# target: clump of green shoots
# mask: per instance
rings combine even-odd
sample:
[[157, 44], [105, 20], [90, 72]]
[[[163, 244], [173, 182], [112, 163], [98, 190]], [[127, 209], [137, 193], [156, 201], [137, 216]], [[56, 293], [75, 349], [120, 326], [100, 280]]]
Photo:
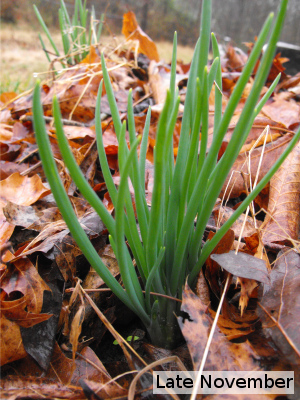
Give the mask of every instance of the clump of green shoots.
[[[255, 118], [272, 93], [279, 80], [279, 76], [261, 99], [260, 95], [272, 62], [287, 6], [287, 0], [282, 0], [276, 20], [272, 14], [268, 17], [225, 109], [222, 113], [222, 76], [217, 42], [214, 35], [210, 35], [211, 0], [203, 0], [200, 37], [196, 45], [190, 70], [177, 157], [175, 163], [173, 147], [173, 134], [180, 101], [175, 83], [176, 51], [176, 33], [174, 40], [170, 86], [157, 129], [154, 157], [154, 182], [151, 209], [147, 204], [145, 194], [145, 163], [151, 111], [148, 112], [142, 137], [136, 138], [132, 96], [129, 91], [127, 122], [121, 122], [104, 58], [102, 53], [103, 77], [119, 144], [118, 157], [121, 180], [118, 189], [114, 184], [108, 164], [103, 144], [100, 115], [100, 103], [102, 91], [102, 81], [99, 88], [95, 116], [96, 134], [100, 163], [107, 188], [115, 209], [114, 219], [85, 179], [73, 156], [64, 133], [57, 98], [53, 98], [53, 112], [58, 142], [65, 163], [73, 179], [81, 193], [101, 217], [110, 234], [109, 239], [117, 258], [124, 287], [118, 283], [101, 260], [78, 221], [58, 174], [46, 132], [40, 96], [39, 83], [35, 87], [33, 103], [34, 124], [39, 151], [45, 172], [58, 206], [75, 240], [85, 256], [108, 286], [143, 322], [154, 344], [170, 348], [176, 346], [179, 332], [175, 314], [180, 310], [180, 302], [169, 298], [180, 299], [186, 279], [192, 286], [208, 256], [230, 227], [267, 183], [299, 139], [300, 129], [284, 152], [254, 189], [212, 239], [203, 245], [202, 239], [207, 223], [224, 182], [246, 139]], [[222, 157], [218, 161], [218, 153], [232, 117], [267, 39], [268, 46], [260, 61], [260, 65], [255, 77], [254, 83], [229, 143]], [[207, 148], [208, 135], [209, 95], [214, 84], [220, 89], [215, 91], [215, 108], [213, 138], [211, 146]], [[207, 66], [211, 38], [214, 60], [210, 68]], [[134, 209], [129, 188], [129, 179], [133, 185], [136, 209]], [[130, 150], [124, 138], [128, 127], [130, 144]], [[126, 240], [134, 257], [138, 271], [137, 275]], [[201, 138], [199, 150], [199, 134], [201, 130]]]
[[[59, 16], [59, 22], [62, 41], [64, 51], [64, 55], [69, 65], [73, 65], [83, 60], [89, 53], [90, 46], [99, 42], [103, 24], [104, 16], [102, 13], [100, 21], [96, 21], [95, 10], [93, 6], [91, 12], [87, 9], [86, 0], [82, 4], [82, 0], [75, 0], [75, 7], [72, 19], [70, 17], [64, 0], [60, 0], [60, 7], [58, 12]], [[34, 11], [53, 49], [54, 53], [57, 58], [61, 58], [61, 55], [37, 7], [34, 5]], [[39, 35], [40, 42], [49, 62], [51, 62], [48, 51], [47, 51], [41, 35]], [[65, 65], [62, 61], [62, 66], [65, 67]]]

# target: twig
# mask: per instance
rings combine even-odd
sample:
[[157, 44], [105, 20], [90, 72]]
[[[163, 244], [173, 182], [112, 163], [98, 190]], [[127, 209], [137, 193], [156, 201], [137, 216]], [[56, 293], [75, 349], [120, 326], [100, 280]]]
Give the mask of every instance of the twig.
[[[90, 125], [76, 121], [66, 119], [62, 119], [63, 124], [65, 125], [83, 127], [87, 127]], [[20, 118], [21, 122], [29, 122], [27, 121], [33, 122], [33, 116], [31, 115], [25, 115], [25, 116]], [[54, 120], [54, 118], [50, 116], [43, 116], [44, 119], [46, 123], [52, 123]]]

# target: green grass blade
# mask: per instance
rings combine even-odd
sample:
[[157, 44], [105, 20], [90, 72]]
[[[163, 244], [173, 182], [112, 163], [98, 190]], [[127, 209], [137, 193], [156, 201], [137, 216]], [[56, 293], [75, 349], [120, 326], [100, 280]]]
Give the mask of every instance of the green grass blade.
[[146, 157], [148, 145], [148, 141], [149, 133], [151, 118], [151, 107], [149, 107], [147, 112], [146, 119], [144, 127], [141, 145], [140, 149], [139, 160], [139, 167], [141, 179], [141, 186], [145, 191], [145, 175]]
[[[262, 48], [267, 38], [270, 31], [273, 19], [272, 13], [267, 19], [258, 37], [253, 49], [243, 70], [242, 74], [239, 79], [231, 95], [227, 106], [222, 119], [218, 127], [217, 131], [214, 132], [213, 141], [210, 150], [206, 159], [204, 170], [210, 172], [212, 167], [214, 164], [218, 154], [224, 137], [226, 133], [232, 117], [235, 110], [239, 102], [245, 87], [248, 82], [254, 68], [261, 53]], [[202, 181], [204, 178], [202, 176]]]
[[46, 56], [49, 63], [51, 63], [51, 60], [49, 56], [48, 52], [46, 48], [43, 40], [40, 34], [38, 35], [39, 37], [39, 39], [43, 50]]
[[279, 73], [276, 78], [273, 82], [271, 86], [269, 87], [267, 91], [257, 105], [254, 111], [254, 118], [257, 116], [270, 97], [273, 93], [276, 87], [280, 80], [281, 74], [282, 73]]
[[266, 185], [274, 174], [280, 167], [289, 154], [300, 139], [300, 128], [290, 142], [285, 150], [276, 161], [274, 164], [258, 184], [255, 188], [246, 198], [235, 211], [232, 215], [222, 226], [211, 240], [206, 242], [202, 249], [202, 251], [198, 262], [195, 266], [191, 273], [189, 278], [189, 282], [192, 283], [209, 255], [215, 247], [232, 225], [237, 219], [245, 210], [249, 205]]
[[99, 25], [98, 27], [97, 38], [97, 42], [99, 43], [102, 32], [103, 26], [103, 24], [105, 20], [105, 15], [106, 14], [102, 13], [100, 19]]
[[[62, 9], [59, 9], [59, 22], [62, 40], [64, 51], [65, 55], [68, 55], [70, 51], [71, 47], [71, 45], [68, 34], [68, 29], [67, 27], [64, 13]], [[70, 65], [72, 65], [72, 60], [69, 56], [68, 60], [67, 60]]]
[[[130, 168], [132, 167], [133, 161], [137, 147], [140, 142], [139, 137], [132, 146], [125, 162], [123, 171], [120, 182], [118, 193], [117, 202], [115, 210], [116, 229], [115, 234], [116, 239], [115, 241], [117, 253], [117, 257], [121, 274], [127, 293], [135, 307], [135, 308], [139, 310], [139, 315], [143, 315], [142, 320], [150, 323], [149, 317], [145, 311], [146, 307], [142, 291], [135, 271], [132, 262], [128, 264], [128, 259], [127, 254], [128, 250], [124, 239], [125, 231], [125, 215], [124, 210], [126, 195], [126, 191], [128, 191], [128, 179]], [[121, 134], [119, 147], [125, 140], [125, 135]]]
[[95, 115], [95, 126], [97, 145], [100, 163], [101, 168], [106, 185], [113, 204], [115, 206], [117, 198], [117, 190], [113, 181], [106, 155], [104, 146], [102, 134], [101, 113], [101, 99], [102, 93], [103, 81], [101, 81], [98, 92], [96, 104]]
[[[255, 107], [268, 74], [272, 62], [286, 9], [287, 1], [283, 0], [270, 38], [268, 48], [262, 59], [252, 88], [230, 141], [223, 156], [211, 175], [210, 179], [211, 183], [204, 202], [202, 210], [203, 215], [210, 215], [227, 175], [248, 135], [255, 117]], [[197, 223], [196, 231], [194, 237], [196, 242], [202, 238], [206, 224], [206, 219], [202, 217]]]
[[60, 54], [56, 46], [48, 29], [36, 5], [33, 5], [34, 10], [37, 17], [48, 39], [51, 44], [56, 55], [57, 56], [58, 56], [59, 58]]
[[109, 231], [110, 232], [114, 232], [115, 226], [114, 220], [94, 191], [90, 186], [83, 174], [80, 168], [75, 160], [72, 152], [69, 146], [68, 141], [64, 133], [59, 104], [56, 97], [53, 102], [53, 112], [56, 131], [59, 147], [65, 163], [70, 173], [70, 174], [76, 185], [82, 194], [98, 214]]
[[[142, 271], [142, 275], [148, 277], [146, 262], [145, 253], [142, 246], [137, 228], [136, 219], [131, 196], [129, 189], [129, 184], [124, 190], [125, 202], [127, 215], [125, 229], [126, 236], [128, 236], [128, 240], [137, 263], [139, 270]], [[124, 121], [121, 131], [119, 142], [118, 157], [120, 174], [121, 178], [125, 173], [125, 165], [127, 165], [127, 158], [129, 155], [127, 144], [125, 139], [126, 129], [126, 121]], [[126, 174], [130, 177], [132, 169], [130, 166], [130, 170], [126, 172]], [[134, 161], [137, 157], [136, 152], [133, 156], [133, 167], [134, 165]], [[131, 146], [135, 143], [136, 139], [135, 138]]]
[[70, 27], [71, 25], [71, 23], [68, 11], [66, 6], [64, 0], [60, 0], [61, 8], [63, 11], [65, 18], [66, 21], [68, 26]]
[[[191, 194], [192, 189], [195, 184], [197, 176], [197, 166], [199, 146], [200, 135], [202, 115], [203, 111], [204, 91], [201, 87], [201, 83], [198, 77], [196, 81], [197, 95], [197, 104], [194, 122], [192, 129], [191, 136], [191, 140], [189, 148], [189, 152], [182, 187], [183, 198], [186, 198], [186, 203], [188, 204]], [[178, 225], [179, 229], [181, 228], [185, 212], [185, 205], [181, 210], [181, 214], [179, 218], [180, 221]]]
[[210, 93], [216, 77], [220, 64], [220, 60], [217, 56], [217, 58], [215, 58], [209, 70], [208, 77], [208, 93]]
[[[216, 132], [221, 120], [222, 116], [222, 74], [221, 63], [219, 62], [215, 80], [215, 95], [214, 116], [214, 132]], [[220, 56], [218, 44], [214, 34], [212, 33], [211, 37], [212, 41], [213, 56], [216, 60], [218, 57], [220, 61]]]
[[202, 3], [201, 23], [200, 28], [200, 52], [201, 56], [198, 63], [198, 73], [197, 75], [201, 81], [203, 77], [203, 71], [207, 64], [210, 44], [211, 28], [211, 20], [212, 8], [211, 1], [205, 0]]
[[118, 139], [120, 134], [122, 125], [117, 105], [113, 91], [109, 76], [106, 65], [103, 53], [101, 55], [101, 62], [105, 87], [108, 100], [116, 133]]
[[175, 32], [174, 35], [173, 43], [172, 60], [171, 65], [170, 84], [170, 90], [172, 102], [174, 103], [176, 100], [175, 90], [176, 86], [176, 74], [177, 54], [177, 32]]
[[160, 250], [154, 266], [153, 267], [148, 277], [145, 289], [145, 297], [146, 305], [148, 313], [149, 315], [151, 312], [151, 306], [150, 293], [152, 284], [155, 277], [157, 273], [163, 259], [165, 251], [165, 247], [164, 247], [160, 249]]
[[208, 85], [210, 84], [208, 80], [208, 74], [207, 67], [204, 68], [203, 87], [203, 97], [202, 108], [203, 106], [202, 115], [202, 121], [201, 138], [199, 158], [198, 160], [197, 175], [199, 175], [200, 171], [201, 171], [205, 161], [206, 156], [207, 144], [208, 140], [209, 114], [209, 90]]
[[136, 313], [136, 308], [130, 300], [129, 296], [115, 279], [104, 264], [82, 228], [73, 209], [70, 201], [59, 176], [53, 156], [49, 139], [46, 130], [43, 114], [43, 110], [40, 99], [40, 85], [36, 84], [33, 97], [33, 113], [35, 134], [40, 156], [45, 174], [50, 185], [54, 198], [69, 229], [74, 239], [89, 262], [96, 271], [108, 286], [120, 299], [125, 304]]
[[156, 138], [156, 142], [161, 145], [156, 145], [154, 155], [154, 181], [152, 197], [152, 201], [149, 224], [148, 239], [146, 249], [146, 253], [148, 270], [150, 271], [155, 263], [158, 253], [159, 240], [162, 236], [163, 232], [161, 232], [161, 222], [164, 210], [162, 208], [164, 196], [164, 172], [163, 168], [164, 164], [164, 146], [160, 144], [165, 142], [165, 133], [167, 129], [167, 126], [170, 103], [171, 103], [170, 93], [168, 91], [166, 100], [158, 125]]
[[[149, 214], [148, 208], [146, 203], [145, 194], [145, 187], [142, 186], [139, 167], [138, 156], [136, 152], [134, 159], [132, 172], [131, 176], [135, 194], [136, 206], [136, 210], [142, 238], [143, 243], [147, 244], [148, 232], [148, 221], [147, 214]], [[128, 97], [128, 110], [127, 114], [128, 122], [128, 128], [130, 139], [130, 145], [132, 145], [136, 139], [135, 134], [135, 124], [133, 110], [132, 92], [130, 89]]]

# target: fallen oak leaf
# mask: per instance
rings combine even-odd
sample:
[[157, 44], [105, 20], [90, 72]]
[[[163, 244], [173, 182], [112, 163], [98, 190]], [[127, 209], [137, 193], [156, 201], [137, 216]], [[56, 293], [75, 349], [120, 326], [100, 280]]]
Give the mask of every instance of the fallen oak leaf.
[[28, 328], [47, 320], [52, 316], [52, 314], [38, 313], [39, 314], [31, 313], [26, 310], [27, 306], [26, 298], [23, 297], [19, 299], [13, 300], [9, 300], [11, 299], [5, 300], [7, 294], [2, 290], [0, 300], [0, 306], [1, 314], [11, 321], [16, 322], [20, 327]]
[[41, 311], [43, 303], [43, 292], [46, 290], [51, 291], [48, 286], [40, 276], [37, 270], [28, 258], [24, 257], [22, 259], [11, 261], [1, 278], [0, 283], [0, 288], [7, 294], [6, 302], [10, 299], [14, 299], [13, 294], [22, 294], [26, 303], [27, 312], [37, 314]]
[[1, 324], [1, 365], [25, 357], [27, 354], [23, 345], [20, 327], [31, 327], [49, 319], [52, 315], [41, 312], [43, 304], [43, 297], [44, 291], [50, 291], [50, 289], [40, 276], [34, 266], [26, 257], [9, 264], [1, 277], [0, 284], [1, 293], [0, 298], [1, 316], [0, 320]]
[[[187, 285], [183, 293], [181, 311], [188, 314], [189, 318], [185, 317], [178, 317], [178, 321], [183, 335], [186, 341], [193, 363], [193, 370], [198, 371], [200, 365], [213, 322], [213, 319], [206, 305], [203, 304], [199, 297], [195, 295]], [[231, 343], [217, 326], [210, 346], [210, 350], [207, 357], [204, 370], [211, 371], [215, 370], [242, 371], [250, 371], [257, 370], [259, 366], [259, 358], [255, 351], [248, 342], [238, 343]]]
[[[220, 330], [223, 334], [225, 334], [229, 341], [230, 340], [231, 340], [246, 336], [255, 330], [254, 324], [257, 322], [257, 317], [252, 319], [251, 321], [238, 321], [238, 322], [231, 320], [228, 316], [224, 317], [223, 315], [219, 315], [218, 321], [217, 323]], [[208, 310], [212, 317], [214, 318], [216, 314], [213, 310], [210, 309]]]

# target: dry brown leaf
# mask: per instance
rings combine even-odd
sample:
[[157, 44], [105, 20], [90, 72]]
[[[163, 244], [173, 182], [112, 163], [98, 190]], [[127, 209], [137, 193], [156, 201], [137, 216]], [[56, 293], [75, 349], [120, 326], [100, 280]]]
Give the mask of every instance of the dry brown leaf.
[[0, 199], [1, 203], [5, 205], [8, 200], [16, 204], [23, 205], [30, 205], [34, 203], [39, 199], [45, 196], [51, 192], [43, 185], [41, 180], [39, 176], [35, 175], [31, 177], [25, 176], [21, 176], [18, 172], [11, 175], [4, 180], [0, 181]]
[[52, 379], [46, 378], [28, 376], [20, 377], [15, 375], [13, 376], [8, 376], [2, 380], [3, 388], [1, 395], [3, 400], [14, 400], [27, 398], [40, 400], [43, 399], [49, 399], [47, 400], [57, 399], [86, 400], [86, 397], [80, 387], [71, 385], [67, 386], [58, 381], [54, 382]]
[[155, 104], [164, 104], [166, 97], [170, 84], [170, 73], [167, 74], [164, 67], [160, 65], [155, 61], [151, 61], [148, 69], [149, 81], [150, 86], [152, 91]]
[[271, 337], [285, 358], [294, 365], [297, 365], [298, 371], [300, 371], [300, 339], [299, 335], [300, 323], [300, 256], [293, 250], [286, 248], [279, 253], [275, 264], [270, 274], [271, 281], [269, 285], [264, 285], [264, 293], [259, 305], [258, 312], [263, 324], [263, 329], [266, 334]]
[[84, 319], [85, 308], [84, 305], [81, 305], [75, 315], [72, 321], [71, 325], [71, 329], [69, 337], [69, 341], [72, 346], [72, 352], [73, 362], [75, 359], [75, 357], [78, 346], [78, 342], [82, 327], [82, 323]]
[[[238, 156], [230, 171], [219, 196], [222, 197], [227, 187], [226, 196], [228, 192], [231, 198], [235, 198], [246, 192], [245, 187], [245, 183], [241, 171], [248, 175], [247, 154], [243, 153]], [[269, 171], [270, 167], [279, 157], [285, 149], [292, 138], [293, 134], [287, 134], [282, 137], [278, 138], [274, 143], [270, 143], [266, 145], [262, 162], [258, 177], [258, 183], [265, 174]], [[251, 174], [252, 186], [255, 180], [261, 155], [261, 148], [256, 148], [251, 154]]]
[[125, 389], [115, 381], [111, 377], [102, 363], [93, 351], [89, 347], [85, 347], [80, 354], [82, 357], [79, 356], [76, 360], [76, 367], [74, 372], [72, 376], [71, 384], [78, 384], [80, 379], [84, 379], [86, 383], [96, 393], [103, 398], [110, 399], [128, 395], [127, 394], [127, 390]]
[[244, 66], [247, 61], [247, 55], [243, 53], [240, 49], [238, 49], [239, 51], [230, 44], [227, 46], [226, 53], [226, 59], [227, 57], [226, 64], [226, 68], [230, 71], [234, 70], [235, 71], [242, 71], [242, 70]]
[[[248, 335], [255, 330], [254, 324], [257, 322], [257, 317], [250, 320], [246, 319], [241, 321], [235, 321], [231, 319], [227, 316], [220, 315], [218, 319], [218, 326], [222, 333], [226, 336], [228, 340], [231, 340], [243, 337]], [[209, 309], [209, 312], [214, 319], [216, 314], [213, 310]]]
[[252, 256], [246, 253], [231, 251], [223, 254], [212, 254], [210, 257], [220, 265], [224, 269], [230, 273], [236, 276], [249, 279], [254, 279], [267, 285], [270, 281], [269, 273], [265, 261]]
[[1, 304], [1, 346], [1, 361], [2, 365], [26, 356], [25, 350], [23, 346], [20, 331], [20, 326], [25, 327], [29, 327], [37, 324], [50, 318], [52, 314], [45, 314], [41, 313], [43, 302], [43, 294], [45, 290], [50, 290], [48, 286], [42, 279], [33, 265], [27, 258], [23, 258], [14, 262], [13, 264], [9, 264], [6, 270], [2, 275], [0, 283], [1, 291], [0, 306]]
[[267, 104], [263, 107], [262, 112], [264, 114], [274, 121], [276, 121], [284, 125], [287, 129], [300, 122], [300, 107], [298, 103], [291, 99], [289, 101], [283, 100], [276, 94], [273, 102]]
[[[239, 237], [241, 233], [243, 238], [250, 236], [256, 233], [257, 229], [254, 224], [253, 218], [250, 217], [243, 214], [232, 224], [231, 228], [234, 232], [235, 237]], [[231, 217], [234, 211], [231, 207], [223, 206], [213, 212], [216, 223], [217, 226], [221, 226]], [[258, 228], [261, 224], [261, 221], [257, 221]], [[246, 222], [244, 221], [246, 217]]]
[[39, 199], [50, 193], [50, 190], [45, 187], [38, 175], [34, 175], [33, 177], [21, 176], [19, 172], [16, 172], [0, 182], [0, 247], [4, 245], [9, 239], [14, 229], [13, 225], [7, 222], [5, 217], [3, 214], [3, 209], [8, 201], [21, 205], [30, 205], [34, 203]]
[[1, 339], [0, 354], [0, 364], [1, 366], [6, 364], [23, 358], [27, 356], [27, 354], [23, 345], [22, 340], [20, 329], [19, 325], [14, 322], [8, 319], [3, 315], [1, 315], [0, 322]]
[[236, 283], [238, 287], [238, 284], [241, 288], [240, 292], [239, 305], [241, 311], [241, 315], [242, 315], [248, 304], [249, 298], [251, 297], [252, 293], [254, 290], [258, 285], [257, 281], [253, 279], [242, 278], [238, 277]]
[[[178, 321], [188, 346], [193, 363], [193, 370], [198, 371], [204, 352], [213, 321], [213, 320], [207, 308], [195, 294], [186, 286], [183, 295], [183, 300], [181, 310], [188, 314], [189, 318], [178, 317]], [[247, 342], [241, 343], [231, 343], [217, 326], [215, 331], [208, 355], [204, 370], [210, 371], [217, 370], [226, 370], [230, 371], [241, 370], [247, 371], [256, 370], [259, 366], [256, 353]]]
[[7, 302], [12, 294], [21, 294], [25, 302], [26, 300], [26, 306], [28, 313], [40, 313], [43, 303], [43, 292], [46, 290], [50, 290], [48, 286], [39, 275], [37, 270], [27, 257], [17, 260], [10, 264], [2, 277], [0, 282], [2, 291], [5, 292], [8, 297]]
[[127, 40], [137, 40], [139, 44], [138, 52], [144, 54], [151, 60], [159, 61], [159, 57], [157, 49], [155, 44], [150, 38], [140, 27], [137, 22], [135, 15], [132, 11], [130, 11], [123, 15], [123, 22], [122, 33]]
[[282, 244], [289, 244], [294, 240], [298, 240], [299, 233], [300, 213], [300, 144], [298, 143], [272, 178], [270, 182], [270, 190], [268, 212], [263, 227], [262, 239], [264, 243], [276, 242]]
[[[205, 276], [214, 294], [220, 299], [220, 284], [224, 278], [224, 274], [221, 270], [219, 264], [214, 261], [211, 257], [212, 254], [220, 254], [229, 252], [231, 250], [234, 240], [234, 232], [231, 228], [223, 237], [206, 261]], [[215, 233], [209, 232], [207, 240], [211, 240]]]

